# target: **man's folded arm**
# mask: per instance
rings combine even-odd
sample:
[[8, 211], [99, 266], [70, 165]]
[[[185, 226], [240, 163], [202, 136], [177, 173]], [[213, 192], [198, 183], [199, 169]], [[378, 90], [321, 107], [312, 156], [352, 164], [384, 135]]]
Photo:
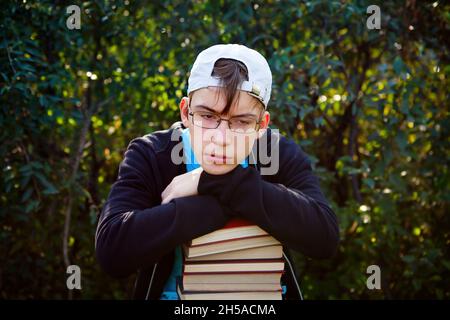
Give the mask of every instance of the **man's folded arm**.
[[179, 198], [173, 200], [169, 203], [160, 206], [161, 199], [152, 188], [154, 184], [154, 178], [151, 173], [151, 162], [138, 142], [132, 142], [127, 150], [123, 161], [120, 166], [118, 179], [113, 185], [106, 203], [102, 211], [97, 228], [96, 237], [96, 254], [100, 264], [105, 271], [114, 276], [126, 276], [134, 272], [139, 268], [148, 266], [156, 262], [176, 246], [199, 236], [213, 231], [223, 226], [227, 220], [225, 210], [214, 197], [207, 195], [202, 195]]
[[317, 178], [313, 174], [309, 160], [299, 147], [292, 143], [287, 143], [284, 147], [280, 156], [280, 175], [283, 180], [283, 184], [264, 181], [258, 171], [251, 167], [245, 169], [239, 166], [229, 173], [221, 176], [208, 174], [204, 171], [200, 178], [198, 190], [200, 194], [213, 195], [218, 198], [220, 202], [229, 205], [232, 211], [237, 213], [260, 226], [289, 248], [299, 251], [312, 258], [325, 258], [330, 257], [335, 253], [339, 240], [339, 230], [336, 216], [321, 192]]

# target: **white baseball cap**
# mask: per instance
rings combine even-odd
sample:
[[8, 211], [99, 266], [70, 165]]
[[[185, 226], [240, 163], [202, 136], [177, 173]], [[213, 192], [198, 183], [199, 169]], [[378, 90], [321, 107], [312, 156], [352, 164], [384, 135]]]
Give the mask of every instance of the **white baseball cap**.
[[247, 92], [262, 102], [266, 109], [270, 98], [272, 82], [272, 74], [269, 66], [265, 58], [258, 52], [243, 45], [235, 44], [219, 44], [210, 47], [202, 51], [197, 57], [192, 67], [188, 81], [188, 95], [195, 90], [212, 86], [220, 86], [220, 79], [211, 75], [216, 61], [222, 58], [237, 60], [241, 62], [247, 67], [249, 81], [243, 81], [239, 89]]

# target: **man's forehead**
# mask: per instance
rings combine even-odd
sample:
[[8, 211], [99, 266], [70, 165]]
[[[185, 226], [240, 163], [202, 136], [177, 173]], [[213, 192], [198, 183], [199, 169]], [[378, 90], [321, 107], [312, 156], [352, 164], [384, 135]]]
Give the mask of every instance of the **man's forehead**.
[[[221, 113], [225, 106], [226, 102], [226, 98], [222, 92], [218, 88], [212, 87], [204, 88], [195, 91], [192, 97], [191, 104], [191, 109], [209, 109], [217, 113]], [[245, 92], [243, 91], [238, 93], [238, 98], [233, 104], [230, 109], [230, 114], [236, 114], [251, 113], [257, 115], [260, 110], [258, 107], [259, 101]]]

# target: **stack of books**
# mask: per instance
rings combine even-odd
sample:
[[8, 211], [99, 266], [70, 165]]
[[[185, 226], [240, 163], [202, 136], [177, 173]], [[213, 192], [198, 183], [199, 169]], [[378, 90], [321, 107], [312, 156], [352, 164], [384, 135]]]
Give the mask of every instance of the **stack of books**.
[[184, 259], [182, 277], [178, 279], [177, 289], [181, 300], [225, 300], [229, 299], [258, 300], [281, 300], [282, 296], [280, 281], [284, 268], [284, 261], [282, 257], [282, 247], [280, 243], [261, 228], [242, 219], [233, 219], [223, 228], [192, 240], [183, 246]]

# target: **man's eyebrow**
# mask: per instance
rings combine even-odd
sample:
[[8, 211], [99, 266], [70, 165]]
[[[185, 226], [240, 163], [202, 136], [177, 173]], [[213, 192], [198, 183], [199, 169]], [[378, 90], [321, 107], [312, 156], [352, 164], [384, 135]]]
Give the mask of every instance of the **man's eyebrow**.
[[199, 104], [201, 105], [196, 105], [191, 107], [194, 108], [201, 108], [212, 112], [213, 113], [219, 114], [217, 112], [217, 111], [207, 106], [203, 105]]
[[233, 115], [232, 118], [241, 117], [252, 117], [257, 118], [257, 115], [256, 115], [252, 113], [243, 113], [245, 114], [241, 114]]
[[[196, 105], [191, 107], [194, 108], [199, 108], [204, 109], [216, 114], [220, 114], [217, 111], [207, 106], [203, 105], [199, 104], [201, 105]], [[234, 118], [237, 117], [244, 117], [249, 116], [257, 118], [256, 117], [258, 116], [252, 113], [242, 113], [244, 114], [239, 114], [231, 116]]]

